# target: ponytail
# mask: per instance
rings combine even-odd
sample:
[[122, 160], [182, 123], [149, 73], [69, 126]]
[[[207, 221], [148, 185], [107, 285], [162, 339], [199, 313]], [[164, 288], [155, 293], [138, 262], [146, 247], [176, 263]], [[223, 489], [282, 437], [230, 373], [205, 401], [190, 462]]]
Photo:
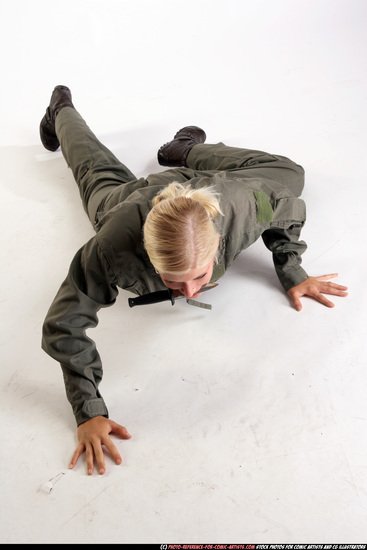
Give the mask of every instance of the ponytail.
[[218, 246], [218, 234], [212, 221], [218, 214], [222, 214], [219, 203], [219, 195], [210, 186], [192, 190], [189, 184], [185, 187], [179, 183], [174, 182], [162, 190], [153, 200], [153, 208], [149, 213], [144, 226], [144, 244], [151, 261], [157, 271], [161, 273], [185, 273], [194, 268], [200, 268], [208, 264], [215, 256]]

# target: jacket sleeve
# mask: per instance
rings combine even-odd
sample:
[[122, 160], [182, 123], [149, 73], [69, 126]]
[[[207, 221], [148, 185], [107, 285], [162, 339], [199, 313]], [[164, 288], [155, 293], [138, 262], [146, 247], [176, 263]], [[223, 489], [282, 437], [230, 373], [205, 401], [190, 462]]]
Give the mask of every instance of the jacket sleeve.
[[266, 246], [273, 254], [273, 260], [276, 272], [281, 283], [286, 291], [304, 281], [308, 276], [306, 272], [301, 266], [301, 256], [307, 248], [306, 242], [299, 240], [300, 235], [303, 223], [296, 223], [286, 228], [274, 227], [266, 230], [262, 235], [263, 240]]
[[43, 326], [42, 347], [51, 357], [60, 362], [63, 373], [67, 397], [72, 406], [75, 417], [78, 425], [93, 417], [100, 415], [108, 417], [108, 412], [104, 401], [99, 392], [98, 387], [102, 377], [102, 366], [99, 354], [94, 343], [86, 334], [86, 330], [97, 326], [98, 322], [97, 312], [103, 307], [110, 306], [115, 302], [118, 292], [115, 278], [97, 242], [95, 236], [79, 250], [72, 261], [67, 277], [61, 286], [48, 312]]

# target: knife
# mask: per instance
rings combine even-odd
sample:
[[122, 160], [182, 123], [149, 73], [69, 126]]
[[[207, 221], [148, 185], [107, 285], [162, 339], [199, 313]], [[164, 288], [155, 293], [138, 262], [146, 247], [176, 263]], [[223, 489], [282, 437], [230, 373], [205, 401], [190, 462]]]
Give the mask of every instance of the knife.
[[[171, 301], [171, 304], [174, 305], [176, 299], [186, 298], [182, 295], [175, 297], [173, 289], [168, 289], [166, 290], [153, 292], [132, 298], [128, 298], [128, 302], [130, 307], [134, 307], [140, 305], [147, 305], [161, 302], [166, 301]], [[201, 293], [216, 287], [219, 283], [209, 283], [201, 288], [199, 292]], [[196, 305], [200, 307], [205, 307], [208, 304], [203, 304], [200, 306], [201, 302], [197, 302], [191, 299], [186, 301], [191, 305]], [[211, 305], [206, 308], [211, 308]]]

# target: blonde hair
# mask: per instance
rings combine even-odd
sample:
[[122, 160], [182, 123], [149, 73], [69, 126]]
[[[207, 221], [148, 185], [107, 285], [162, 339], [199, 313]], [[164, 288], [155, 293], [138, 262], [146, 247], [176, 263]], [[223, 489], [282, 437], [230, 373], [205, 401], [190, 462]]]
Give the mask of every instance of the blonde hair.
[[191, 269], [195, 268], [199, 269], [212, 261], [215, 256], [218, 246], [218, 235], [213, 222], [218, 213], [222, 214], [219, 203], [218, 195], [213, 188], [206, 187], [192, 190], [189, 185], [185, 186], [175, 182], [170, 184], [159, 193], [153, 200], [153, 207], [147, 217], [144, 227], [144, 244], [150, 259], [157, 272], [164, 273], [186, 273]]

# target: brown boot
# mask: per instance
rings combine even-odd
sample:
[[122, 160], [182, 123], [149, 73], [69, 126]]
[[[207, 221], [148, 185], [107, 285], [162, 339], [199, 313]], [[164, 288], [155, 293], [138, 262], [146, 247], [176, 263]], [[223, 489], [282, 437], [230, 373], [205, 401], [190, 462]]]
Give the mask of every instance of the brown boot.
[[171, 142], [164, 144], [158, 151], [158, 161], [160, 165], [171, 167], [186, 166], [186, 159], [192, 147], [197, 144], [204, 143], [206, 138], [205, 131], [196, 126], [187, 126], [178, 131]]
[[50, 103], [46, 110], [46, 113], [40, 123], [40, 136], [42, 143], [47, 150], [52, 151], [56, 151], [60, 145], [60, 144], [56, 135], [55, 124], [56, 114], [64, 107], [70, 107], [74, 108], [72, 101], [70, 88], [60, 85], [55, 87], [51, 97]]

